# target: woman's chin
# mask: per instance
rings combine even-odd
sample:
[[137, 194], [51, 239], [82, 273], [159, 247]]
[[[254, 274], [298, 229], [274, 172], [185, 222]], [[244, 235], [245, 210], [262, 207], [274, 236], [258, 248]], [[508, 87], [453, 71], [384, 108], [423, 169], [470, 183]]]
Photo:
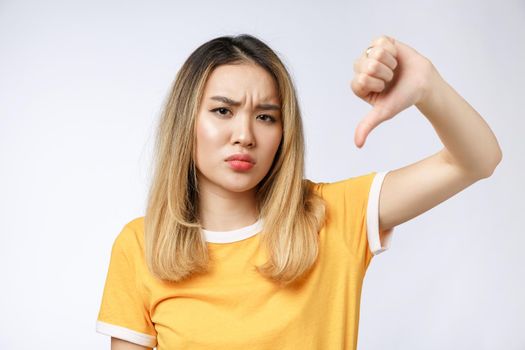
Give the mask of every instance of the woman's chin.
[[249, 191], [254, 190], [257, 184], [255, 183], [248, 183], [238, 182], [236, 183], [226, 183], [222, 184], [222, 187], [230, 192], [241, 193]]
[[238, 173], [229, 171], [228, 173], [221, 174], [221, 176], [215, 176], [212, 178], [200, 178], [200, 184], [209, 187], [218, 187], [226, 191], [230, 192], [241, 193], [251, 191], [255, 191], [257, 185], [261, 179], [256, 174], [242, 173]]

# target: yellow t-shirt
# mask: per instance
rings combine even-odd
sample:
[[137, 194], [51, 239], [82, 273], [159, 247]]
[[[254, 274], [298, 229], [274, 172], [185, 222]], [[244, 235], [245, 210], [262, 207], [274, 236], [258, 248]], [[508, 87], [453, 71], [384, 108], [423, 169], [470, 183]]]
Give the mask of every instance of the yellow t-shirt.
[[306, 180], [326, 200], [329, 219], [319, 233], [320, 247], [318, 260], [304, 282], [293, 288], [280, 288], [258, 274], [253, 265], [263, 263], [265, 257], [258, 248], [261, 219], [249, 226], [226, 232], [203, 231], [214, 263], [209, 274], [197, 276], [178, 283], [168, 283], [154, 278], [147, 269], [143, 253], [144, 216], [127, 223], [114, 242], [100, 310], [96, 324], [97, 332], [160, 350], [190, 349], [194, 350], [205, 349], [252, 350], [273, 349], [356, 349], [357, 343], [361, 290], [365, 273], [373, 256], [389, 248], [393, 229], [378, 232], [379, 193], [383, 179], [387, 172], [371, 173], [331, 183], [316, 183]]

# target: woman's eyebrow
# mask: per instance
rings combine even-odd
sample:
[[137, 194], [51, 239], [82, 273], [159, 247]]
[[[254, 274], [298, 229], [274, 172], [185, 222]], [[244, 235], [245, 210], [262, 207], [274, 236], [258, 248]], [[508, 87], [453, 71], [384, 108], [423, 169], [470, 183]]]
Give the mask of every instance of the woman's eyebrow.
[[[241, 105], [241, 103], [239, 102], [223, 96], [211, 96], [210, 99], [222, 102], [228, 104], [228, 105], [237, 106]], [[272, 104], [265, 103], [267, 104], [260, 104], [256, 106], [257, 109], [264, 110], [275, 110], [280, 111], [281, 109], [282, 108], [278, 105]]]

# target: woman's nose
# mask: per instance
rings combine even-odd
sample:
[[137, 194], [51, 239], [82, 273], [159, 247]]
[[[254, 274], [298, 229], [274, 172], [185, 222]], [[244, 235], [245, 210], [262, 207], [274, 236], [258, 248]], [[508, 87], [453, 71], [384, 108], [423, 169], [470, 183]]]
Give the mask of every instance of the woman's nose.
[[239, 113], [234, 119], [232, 135], [232, 144], [239, 144], [245, 147], [255, 147], [255, 136], [253, 132], [251, 116], [246, 113]]

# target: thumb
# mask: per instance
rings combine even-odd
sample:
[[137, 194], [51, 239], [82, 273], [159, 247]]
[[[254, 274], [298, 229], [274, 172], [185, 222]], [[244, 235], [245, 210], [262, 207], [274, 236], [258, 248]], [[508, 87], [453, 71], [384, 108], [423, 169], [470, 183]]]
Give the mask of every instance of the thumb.
[[359, 122], [359, 123], [355, 130], [354, 141], [358, 148], [362, 148], [370, 132], [379, 125], [383, 121], [391, 118], [391, 117], [386, 109], [376, 106]]

